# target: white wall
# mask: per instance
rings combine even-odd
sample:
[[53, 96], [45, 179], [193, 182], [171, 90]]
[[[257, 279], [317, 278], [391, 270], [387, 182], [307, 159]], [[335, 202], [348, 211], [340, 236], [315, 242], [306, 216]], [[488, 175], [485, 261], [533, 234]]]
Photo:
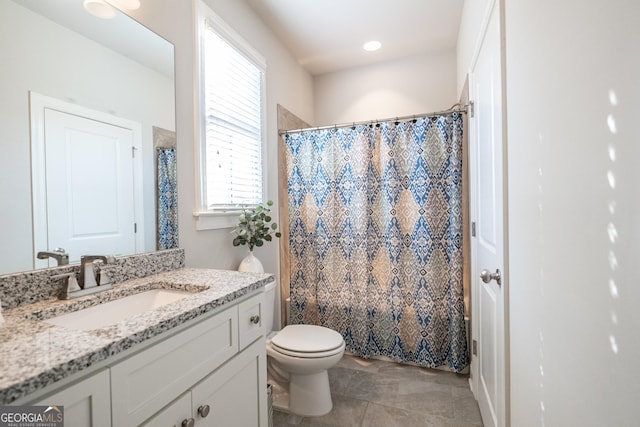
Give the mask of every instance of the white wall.
[[[32, 235], [31, 176], [30, 163], [29, 90], [38, 93], [135, 121], [142, 125], [144, 186], [151, 190], [154, 184], [152, 125], [174, 130], [173, 83], [171, 79], [96, 43], [10, 1], [2, 1], [0, 5], [0, 50], [3, 56], [0, 68], [0, 151], [0, 221], [2, 233], [0, 239], [0, 274], [33, 269], [33, 252], [52, 248], [33, 248]], [[140, 251], [155, 250], [155, 209], [153, 191], [145, 193], [145, 214], [146, 247]]]
[[[130, 14], [174, 44], [176, 51], [176, 92], [178, 159], [179, 219], [180, 247], [185, 248], [187, 265], [192, 266], [227, 269], [235, 269], [247, 251], [246, 247], [235, 248], [231, 245], [232, 237], [229, 229], [202, 231], [196, 231], [193, 213], [196, 209], [195, 185], [196, 181], [194, 88], [195, 84], [193, 37], [194, 26], [191, 2], [184, 0], [155, 0], [142, 3], [142, 8]], [[303, 70], [243, 0], [207, 0], [208, 6], [267, 59], [267, 173], [268, 197], [277, 201], [277, 122], [276, 105], [280, 104], [307, 121], [313, 122], [313, 106], [312, 101], [313, 89], [311, 76]], [[267, 272], [278, 273], [278, 244], [272, 244], [256, 249], [256, 254], [262, 261]]]
[[639, 425], [640, 384], [637, 365], [640, 360], [640, 288], [637, 268], [640, 263], [640, 167], [640, 128], [637, 121], [640, 116], [640, 28], [637, 24], [640, 3], [621, 0], [605, 2], [506, 0], [506, 41], [510, 244], [512, 403], [512, 426], [542, 425], [621, 426]]
[[315, 78], [315, 125], [319, 126], [360, 121], [372, 120], [444, 110], [457, 102], [455, 73], [456, 69], [456, 60], [455, 51], [414, 57], [320, 75]]

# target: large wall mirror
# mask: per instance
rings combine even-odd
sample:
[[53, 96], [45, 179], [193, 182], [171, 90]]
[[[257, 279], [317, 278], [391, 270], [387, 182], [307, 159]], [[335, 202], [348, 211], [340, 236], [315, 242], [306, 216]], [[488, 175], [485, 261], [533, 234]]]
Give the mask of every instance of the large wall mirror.
[[[73, 222], [79, 241], [86, 235], [103, 233], [91, 229], [91, 223], [119, 222], [131, 209], [136, 222], [130, 226], [136, 234], [134, 245], [105, 254], [124, 255], [157, 250], [158, 228], [156, 217], [158, 202], [157, 179], [158, 161], [167, 162], [167, 156], [158, 156], [157, 142], [167, 143], [175, 133], [174, 46], [121, 12], [112, 19], [102, 19], [85, 12], [81, 0], [2, 0], [0, 6], [0, 165], [0, 275], [56, 265], [55, 259], [37, 259], [36, 254], [41, 251], [51, 251], [62, 245], [51, 237], [53, 231]], [[123, 128], [134, 140], [127, 153], [135, 160], [125, 163], [133, 170], [131, 183], [122, 186], [121, 178], [112, 178], [112, 152], [103, 142], [119, 137]], [[126, 194], [133, 185], [132, 195], [137, 201], [128, 207], [110, 197], [110, 182], [122, 187]], [[80, 255], [92, 252], [104, 254], [102, 246], [85, 245], [82, 250], [68, 250], [70, 262], [76, 262]], [[73, 126], [70, 132], [58, 131], [80, 116], [82, 126], [90, 125], [79, 134]], [[86, 196], [72, 200], [65, 195], [65, 185]], [[115, 220], [107, 214], [118, 204], [118, 216]], [[57, 132], [63, 136], [56, 145], [50, 144]], [[40, 138], [41, 153], [34, 149], [34, 139]], [[114, 131], [112, 135], [99, 129], [105, 126]]]

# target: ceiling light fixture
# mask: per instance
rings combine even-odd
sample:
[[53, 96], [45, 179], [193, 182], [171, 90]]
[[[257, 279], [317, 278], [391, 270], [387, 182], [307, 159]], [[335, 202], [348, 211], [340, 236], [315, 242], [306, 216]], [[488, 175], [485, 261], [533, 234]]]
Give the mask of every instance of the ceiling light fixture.
[[376, 51], [380, 49], [382, 45], [380, 41], [375, 40], [374, 40], [366, 42], [363, 46], [363, 49], [370, 52]]
[[114, 18], [116, 13], [114, 8], [110, 5], [102, 0], [84, 0], [83, 5], [86, 10], [93, 15], [100, 18], [106, 19], [110, 19]]
[[116, 8], [124, 10], [137, 10], [140, 6], [140, 0], [84, 0], [83, 5], [86, 10], [93, 15], [105, 19], [113, 19], [116, 15]]

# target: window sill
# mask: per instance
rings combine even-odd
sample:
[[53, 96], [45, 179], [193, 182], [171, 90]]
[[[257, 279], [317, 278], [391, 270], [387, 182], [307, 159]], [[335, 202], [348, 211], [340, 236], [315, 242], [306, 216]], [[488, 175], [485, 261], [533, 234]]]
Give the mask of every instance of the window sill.
[[196, 230], [204, 230], [221, 229], [232, 228], [237, 225], [238, 217], [242, 212], [238, 211], [215, 212], [205, 211], [203, 212], [194, 212], [193, 214], [196, 219]]

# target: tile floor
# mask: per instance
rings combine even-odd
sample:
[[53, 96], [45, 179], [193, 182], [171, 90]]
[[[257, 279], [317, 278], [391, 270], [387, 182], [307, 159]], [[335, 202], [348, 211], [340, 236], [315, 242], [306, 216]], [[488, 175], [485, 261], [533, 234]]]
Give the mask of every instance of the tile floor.
[[377, 360], [364, 360], [353, 356], [345, 355], [337, 365], [329, 371], [329, 376], [334, 406], [330, 413], [321, 417], [301, 417], [274, 410], [273, 427], [301, 426], [358, 427], [481, 427], [482, 423], [478, 406], [469, 388], [468, 376], [437, 370], [426, 369]]

